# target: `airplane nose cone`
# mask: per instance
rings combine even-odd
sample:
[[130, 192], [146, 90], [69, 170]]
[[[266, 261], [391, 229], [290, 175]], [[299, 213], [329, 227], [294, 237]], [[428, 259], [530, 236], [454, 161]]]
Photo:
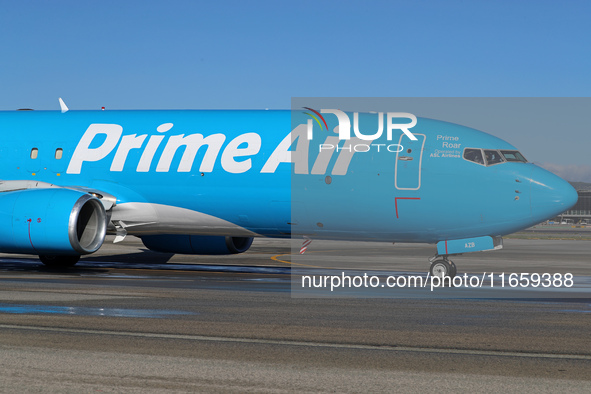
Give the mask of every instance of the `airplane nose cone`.
[[530, 195], [530, 200], [532, 216], [540, 222], [550, 219], [569, 209], [577, 203], [578, 199], [578, 193], [568, 182], [548, 171], [538, 167], [534, 167], [530, 181], [531, 192]]

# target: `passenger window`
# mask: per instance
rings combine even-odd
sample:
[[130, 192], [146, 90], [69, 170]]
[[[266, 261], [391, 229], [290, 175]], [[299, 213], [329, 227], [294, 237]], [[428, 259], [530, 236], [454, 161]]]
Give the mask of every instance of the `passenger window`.
[[61, 148], [57, 148], [55, 152], [55, 159], [60, 160], [62, 157], [63, 153], [63, 149]]
[[470, 148], [466, 148], [464, 152], [464, 159], [470, 161], [483, 165], [484, 165], [484, 161], [481, 149]]
[[522, 162], [526, 163], [527, 161], [523, 155], [518, 151], [512, 151], [502, 150], [501, 153], [505, 159], [509, 162]]
[[500, 163], [504, 161], [500, 154], [497, 150], [484, 150], [487, 165], [492, 165]]
[[30, 155], [31, 160], [32, 159], [36, 159], [38, 156], [38, 148], [32, 148]]

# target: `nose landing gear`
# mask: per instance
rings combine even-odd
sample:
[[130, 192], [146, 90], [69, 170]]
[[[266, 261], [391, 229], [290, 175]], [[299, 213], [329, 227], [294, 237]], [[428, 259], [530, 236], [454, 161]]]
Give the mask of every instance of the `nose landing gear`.
[[441, 256], [437, 255], [430, 259], [431, 263], [429, 273], [430, 271], [431, 276], [435, 276], [440, 278], [447, 277], [453, 278], [457, 275], [457, 270], [456, 266], [453, 261], [449, 260], [447, 255]]

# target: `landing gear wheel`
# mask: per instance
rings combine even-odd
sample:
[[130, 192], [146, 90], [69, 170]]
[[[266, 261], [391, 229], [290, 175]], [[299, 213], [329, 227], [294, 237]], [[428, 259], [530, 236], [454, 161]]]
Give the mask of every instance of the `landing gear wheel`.
[[40, 255], [39, 258], [43, 264], [47, 267], [52, 268], [67, 268], [72, 267], [79, 261], [80, 257], [79, 255]]
[[442, 279], [445, 277], [453, 277], [456, 271], [455, 266], [449, 261], [444, 259], [440, 259], [433, 262], [430, 267], [430, 274], [434, 277], [438, 277]]
[[449, 275], [452, 279], [456, 276], [457, 272], [457, 268], [454, 262], [450, 260], [448, 260], [448, 264], [449, 263], [451, 267], [451, 271]]

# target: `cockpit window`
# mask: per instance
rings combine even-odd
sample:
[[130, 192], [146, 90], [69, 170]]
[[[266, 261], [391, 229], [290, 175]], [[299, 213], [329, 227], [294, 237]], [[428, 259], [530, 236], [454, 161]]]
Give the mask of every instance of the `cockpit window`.
[[487, 165], [492, 165], [500, 163], [504, 161], [499, 152], [500, 151], [494, 150], [484, 150]]
[[464, 152], [464, 159], [483, 165], [485, 164], [484, 161], [482, 151], [481, 149], [467, 148], [466, 148]]
[[501, 153], [505, 159], [509, 162], [522, 162], [526, 163], [527, 161], [523, 155], [518, 151], [502, 150]]

